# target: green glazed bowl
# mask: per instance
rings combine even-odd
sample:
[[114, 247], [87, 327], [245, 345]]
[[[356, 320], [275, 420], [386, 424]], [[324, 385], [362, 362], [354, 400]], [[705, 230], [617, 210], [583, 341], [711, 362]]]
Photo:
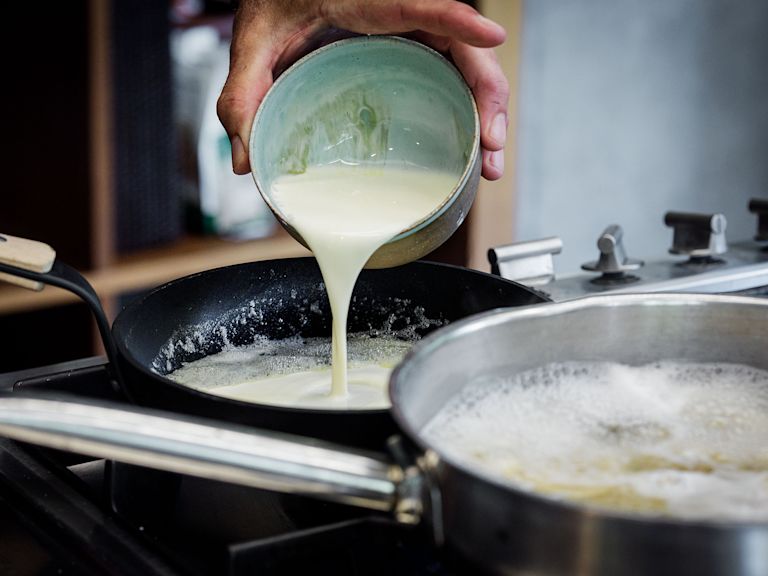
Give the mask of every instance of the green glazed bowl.
[[366, 36], [341, 40], [318, 49], [296, 62], [279, 77], [265, 96], [255, 116], [249, 140], [249, 155], [252, 172], [258, 190], [280, 223], [293, 237], [306, 246], [305, 242], [286, 220], [270, 197], [271, 182], [282, 175], [303, 173], [307, 168], [336, 162], [378, 164], [400, 167], [415, 166], [455, 173], [456, 183], [439, 206], [430, 214], [380, 248], [368, 261], [366, 268], [392, 267], [417, 260], [441, 245], [463, 222], [475, 197], [481, 166], [479, 117], [472, 93], [455, 67], [437, 52], [417, 42], [393, 36]]

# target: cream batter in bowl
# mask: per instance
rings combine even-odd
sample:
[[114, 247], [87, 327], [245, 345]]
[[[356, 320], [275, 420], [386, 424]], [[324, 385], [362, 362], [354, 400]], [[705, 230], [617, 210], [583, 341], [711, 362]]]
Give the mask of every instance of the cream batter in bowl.
[[[279, 221], [292, 236], [309, 248], [308, 240], [273, 196], [273, 186], [276, 180], [290, 176], [308, 175], [310, 171], [329, 166], [347, 171], [356, 167], [401, 171], [424, 171], [449, 176], [451, 180], [431, 207], [416, 219], [405, 224], [376, 248], [364, 265], [369, 268], [392, 267], [417, 260], [441, 245], [460, 225], [468, 213], [475, 196], [481, 168], [479, 117], [472, 93], [455, 67], [437, 52], [417, 42], [394, 36], [366, 36], [341, 40], [314, 51], [295, 63], [277, 79], [262, 101], [253, 122], [249, 146], [249, 158], [257, 188]], [[411, 188], [412, 196], [419, 196], [419, 189]], [[348, 178], [357, 178], [352, 171]]]

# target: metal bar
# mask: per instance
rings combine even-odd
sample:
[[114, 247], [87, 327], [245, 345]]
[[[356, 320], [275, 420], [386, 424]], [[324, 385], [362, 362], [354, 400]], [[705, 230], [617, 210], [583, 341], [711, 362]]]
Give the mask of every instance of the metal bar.
[[255, 431], [251, 429], [179, 416], [152, 410], [91, 403], [87, 404], [55, 400], [0, 396], [0, 435], [42, 446], [164, 470], [286, 493], [301, 494], [376, 510], [389, 511], [395, 507], [397, 487], [402, 475], [402, 470], [382, 457], [303, 438]]

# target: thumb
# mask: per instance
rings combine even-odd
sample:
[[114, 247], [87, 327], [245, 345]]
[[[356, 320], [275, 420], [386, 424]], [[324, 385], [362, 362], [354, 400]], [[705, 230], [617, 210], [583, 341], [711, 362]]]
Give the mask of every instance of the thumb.
[[250, 171], [248, 144], [252, 121], [260, 103], [273, 82], [272, 67], [274, 58], [272, 50], [273, 40], [263, 37], [272, 33], [263, 27], [259, 27], [258, 33], [239, 34], [235, 31], [230, 51], [230, 64], [228, 76], [217, 103], [217, 114], [230, 139], [232, 147], [232, 161], [234, 173], [245, 174]]

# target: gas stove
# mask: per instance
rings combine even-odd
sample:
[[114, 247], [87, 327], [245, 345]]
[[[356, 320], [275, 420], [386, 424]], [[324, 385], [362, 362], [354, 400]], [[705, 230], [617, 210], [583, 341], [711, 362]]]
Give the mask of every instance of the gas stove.
[[[301, 574], [306, 573], [436, 575], [479, 574], [479, 570], [435, 547], [425, 531], [346, 506], [268, 492], [35, 447], [0, 438], [0, 573], [18, 575], [49, 574], [202, 576], [212, 574]], [[493, 272], [531, 286], [557, 302], [592, 294], [659, 291], [732, 292], [768, 297], [768, 200], [752, 200], [748, 208], [759, 217], [756, 236], [728, 245], [724, 215], [667, 213], [665, 220], [672, 230], [672, 257], [644, 262], [627, 256], [620, 226], [610, 225], [598, 236], [598, 259], [584, 264], [582, 273], [565, 276], [555, 275], [553, 258], [563, 247], [558, 237], [522, 242], [489, 250]], [[123, 402], [111, 386], [105, 358], [97, 357], [0, 375], [0, 393], [71, 395]]]

